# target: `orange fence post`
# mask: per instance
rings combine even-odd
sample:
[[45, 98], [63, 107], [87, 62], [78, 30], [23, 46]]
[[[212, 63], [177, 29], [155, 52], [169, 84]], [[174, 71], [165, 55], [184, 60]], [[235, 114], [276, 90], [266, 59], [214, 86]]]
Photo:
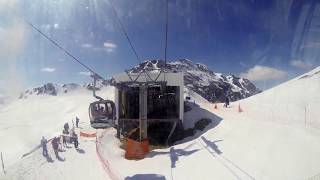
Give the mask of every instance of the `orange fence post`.
[[238, 111], [239, 113], [243, 112], [242, 107], [241, 109], [240, 102], [238, 106]]

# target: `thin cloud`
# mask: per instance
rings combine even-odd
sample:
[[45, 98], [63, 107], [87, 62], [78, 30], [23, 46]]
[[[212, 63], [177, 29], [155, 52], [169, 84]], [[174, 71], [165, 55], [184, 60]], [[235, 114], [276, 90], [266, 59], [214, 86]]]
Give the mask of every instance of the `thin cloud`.
[[84, 48], [92, 48], [93, 46], [94, 45], [87, 43], [81, 44], [81, 47]]
[[50, 73], [55, 71], [56, 69], [55, 68], [45, 67], [46, 68], [42, 68], [41, 71], [44, 72], [50, 72]]
[[302, 47], [305, 48], [319, 48], [320, 47], [320, 43], [318, 42], [310, 42], [306, 44]]
[[117, 45], [111, 42], [105, 42], [103, 45], [108, 53], [110, 53], [114, 52], [117, 47]]
[[108, 48], [105, 50], [109, 53], [115, 52], [114, 51], [114, 49]]
[[60, 25], [59, 27], [59, 23], [58, 25], [57, 23], [53, 25], [54, 29], [59, 29]]
[[275, 68], [264, 66], [257, 65], [255, 66], [244, 73], [241, 73], [240, 76], [241, 77], [248, 79], [252, 81], [257, 81], [274, 80], [278, 80], [283, 79], [287, 77], [287, 73], [281, 70]]
[[47, 31], [51, 29], [51, 25], [49, 24], [45, 24], [41, 25], [41, 27], [42, 29]]
[[241, 62], [239, 63], [241, 67], [247, 68], [248, 66], [245, 62]]
[[[26, 32], [24, 24], [18, 21], [18, 19], [14, 18], [13, 19], [8, 25], [1, 26], [0, 29], [0, 41], [6, 43], [0, 43], [0, 61], [5, 61], [15, 59], [16, 57], [23, 49], [26, 37]], [[0, 15], [1, 17], [1, 13], [0, 11]], [[0, 5], [1, 7], [1, 2]]]
[[79, 72], [79, 75], [90, 76], [91, 74], [91, 72], [86, 71], [84, 72]]
[[16, 8], [17, 0], [0, 0], [0, 13], [3, 12], [9, 12], [9, 11], [14, 9]]
[[109, 42], [105, 42], [104, 45], [104, 47], [109, 48], [114, 48], [112, 49], [117, 48], [117, 45], [113, 43]]
[[297, 68], [304, 69], [304, 70], [311, 69], [313, 66], [311, 63], [300, 60], [292, 60], [291, 62], [290, 60], [290, 65]]

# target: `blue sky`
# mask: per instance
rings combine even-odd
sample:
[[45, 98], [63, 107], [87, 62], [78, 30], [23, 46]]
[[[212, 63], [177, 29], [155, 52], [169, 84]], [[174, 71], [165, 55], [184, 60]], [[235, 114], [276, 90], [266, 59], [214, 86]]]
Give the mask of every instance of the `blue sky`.
[[[234, 1], [212, 0], [169, 0], [169, 24], [168, 47], [168, 59], [173, 60], [185, 58], [208, 65], [213, 71], [241, 76], [251, 79], [261, 89], [269, 88], [319, 65], [318, 45], [316, 40], [320, 31], [311, 25], [320, 21], [308, 16], [313, 6], [317, 7], [311, 12], [317, 15], [319, 9], [317, 3], [312, 4], [312, 0], [303, 2], [296, 0], [250, 0]], [[131, 67], [138, 63], [125, 38], [119, 29], [108, 0], [1, 0], [0, 5], [0, 74], [0, 87], [20, 88], [31, 87], [48, 82], [62, 83], [67, 82], [88, 82], [87, 70], [74, 62], [22, 21], [20, 17], [24, 17], [86, 64], [101, 74], [107, 77]], [[164, 51], [165, 0], [112, 0], [121, 20], [126, 28], [131, 39], [141, 59], [164, 59]]]

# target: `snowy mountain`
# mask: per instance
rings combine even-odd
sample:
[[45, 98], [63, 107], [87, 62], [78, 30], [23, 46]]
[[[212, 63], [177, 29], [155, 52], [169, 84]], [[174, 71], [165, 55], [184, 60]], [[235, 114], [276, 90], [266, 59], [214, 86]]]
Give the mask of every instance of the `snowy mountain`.
[[[75, 91], [76, 90], [82, 89], [91, 90], [93, 89], [93, 87], [92, 83], [86, 83], [81, 85], [74, 83], [61, 84], [47, 83], [42, 86], [30, 89], [28, 89], [20, 94], [19, 99], [24, 99], [32, 95], [47, 95], [56, 96], [59, 94], [64, 94]], [[96, 90], [99, 90], [104, 86], [101, 81], [98, 81], [96, 86]]]
[[[170, 72], [183, 72], [184, 74], [185, 86], [189, 89], [199, 94], [206, 99], [211, 102], [224, 102], [227, 93], [229, 97], [233, 102], [234, 101], [248, 97], [261, 92], [253, 83], [246, 79], [237, 77], [233, 75], [224, 75], [220, 73], [216, 73], [209, 69], [206, 65], [199, 63], [195, 63], [190, 60], [186, 59], [181, 59], [174, 62], [167, 62], [166, 69]], [[163, 60], [147, 60], [131, 69], [128, 71], [136, 73], [139, 72], [143, 69], [150, 71], [158, 71], [163, 68], [165, 64]]]
[[[193, 91], [199, 94], [206, 99], [211, 102], [224, 102], [227, 94], [232, 101], [234, 101], [246, 98], [258, 93], [261, 92], [253, 83], [246, 79], [237, 77], [233, 75], [224, 75], [220, 73], [216, 73], [209, 69], [206, 65], [198, 63], [194, 63], [190, 60], [186, 59], [182, 59], [177, 61], [167, 63], [166, 67], [168, 72], [184, 72], [184, 77], [185, 85], [188, 89]], [[45, 85], [31, 89], [29, 89], [24, 92], [20, 94], [19, 99], [26, 98], [31, 95], [50, 95], [55, 96], [59, 94], [65, 94], [73, 91], [77, 89], [83, 89], [92, 90], [93, 86], [92, 83], [88, 83], [81, 85], [73, 83], [63, 84], [59, 84], [47, 83]], [[135, 73], [139, 72], [143, 69], [150, 71], [159, 71], [164, 65], [164, 60], [148, 60], [136, 66], [129, 70], [129, 72]], [[108, 81], [103, 82], [98, 80], [96, 86], [98, 90], [107, 85], [108, 85]]]

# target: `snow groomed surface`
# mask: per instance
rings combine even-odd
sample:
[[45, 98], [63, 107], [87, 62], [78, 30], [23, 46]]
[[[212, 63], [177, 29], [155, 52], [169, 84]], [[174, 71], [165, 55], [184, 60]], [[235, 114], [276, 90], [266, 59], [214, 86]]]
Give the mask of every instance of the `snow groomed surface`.
[[[217, 109], [210, 103], [197, 94], [191, 91], [186, 92], [195, 102], [197, 108], [185, 114], [186, 127], [191, 127], [198, 120], [202, 118], [210, 118], [218, 122], [215, 126], [210, 126], [201, 132], [197, 132], [194, 137], [189, 137], [169, 148], [152, 150], [144, 160], [134, 161], [124, 159], [124, 150], [119, 148], [120, 144], [119, 140], [115, 138], [115, 129], [109, 129], [104, 132], [98, 132], [98, 145], [94, 140], [80, 139], [80, 148], [86, 152], [82, 154], [71, 148], [61, 154], [67, 159], [61, 162], [53, 158], [54, 162], [50, 163], [43, 158], [39, 150], [7, 167], [7, 175], [0, 178], [7, 179], [146, 179], [226, 179], [288, 179], [292, 180], [299, 179], [314, 179], [320, 176], [320, 136], [318, 111], [320, 107], [320, 68], [316, 68], [315, 70], [272, 89], [244, 100], [232, 103], [230, 108], [223, 108], [221, 103], [217, 105]], [[60, 128], [64, 121], [58, 117], [65, 117], [67, 113], [62, 109], [68, 109], [70, 118], [75, 114], [79, 115], [82, 122], [88, 120], [85, 113], [90, 100], [90, 95], [75, 93], [61, 97], [54, 97], [44, 96], [15, 102], [1, 109], [1, 119], [5, 118], [11, 121], [14, 131], [9, 129], [1, 133], [1, 141], [6, 142], [5, 154], [16, 146], [15, 139], [22, 141], [18, 130], [21, 124], [21, 119], [26, 119], [26, 122], [33, 122], [28, 119], [35, 119], [42, 122], [35, 125], [51, 123]], [[56, 112], [51, 114], [49, 118], [43, 118], [48, 114], [27, 114], [15, 115], [16, 121], [12, 120], [12, 109], [20, 108], [23, 103], [26, 111], [31, 111], [35, 104], [41, 102], [41, 108], [37, 106], [39, 112], [44, 112], [54, 104], [61, 104], [61, 107], [50, 108]], [[39, 126], [52, 134], [60, 132], [50, 126]], [[32, 147], [37, 144], [42, 134], [38, 132], [37, 137], [30, 137], [30, 142], [35, 139]], [[34, 129], [29, 126], [24, 126], [25, 133]], [[7, 141], [3, 140], [4, 134], [9, 134]], [[238, 113], [239, 103], [244, 112]], [[108, 96], [112, 97], [111, 91], [106, 90]], [[10, 121], [5, 121], [7, 126], [10, 126]]]

